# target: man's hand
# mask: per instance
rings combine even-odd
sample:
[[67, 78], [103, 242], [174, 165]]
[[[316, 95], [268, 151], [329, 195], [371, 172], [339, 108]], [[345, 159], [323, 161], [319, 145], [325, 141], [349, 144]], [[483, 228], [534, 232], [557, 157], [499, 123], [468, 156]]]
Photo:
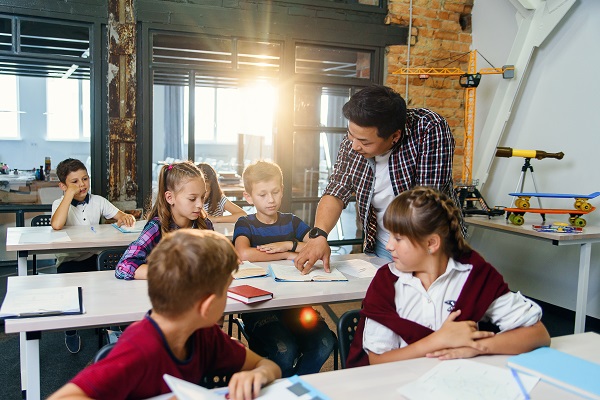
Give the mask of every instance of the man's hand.
[[319, 260], [323, 261], [325, 271], [329, 273], [330, 271], [330, 260], [331, 250], [325, 237], [320, 236], [309, 240], [299, 252], [294, 261], [295, 267], [304, 274], [307, 274], [312, 268], [315, 263]]

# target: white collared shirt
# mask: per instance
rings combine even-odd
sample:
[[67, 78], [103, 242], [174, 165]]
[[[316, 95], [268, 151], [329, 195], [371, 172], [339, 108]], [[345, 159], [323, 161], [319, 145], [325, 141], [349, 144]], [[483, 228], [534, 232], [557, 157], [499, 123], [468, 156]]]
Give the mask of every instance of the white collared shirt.
[[[399, 272], [391, 262], [388, 266], [393, 274], [399, 277], [395, 284], [395, 299], [396, 311], [400, 317], [416, 322], [435, 331], [439, 329], [452, 311], [455, 303], [473, 267], [469, 264], [461, 264], [450, 258], [446, 271], [432, 283], [429, 289], [425, 290], [420, 280], [411, 273]], [[489, 307], [483, 318], [498, 326], [502, 332], [523, 326], [531, 326], [541, 319], [542, 312], [539, 306], [519, 293], [509, 292], [495, 300]], [[398, 348], [408, 346], [404, 340], [390, 329], [375, 321], [367, 318], [365, 324], [363, 339], [363, 349], [379, 354]]]

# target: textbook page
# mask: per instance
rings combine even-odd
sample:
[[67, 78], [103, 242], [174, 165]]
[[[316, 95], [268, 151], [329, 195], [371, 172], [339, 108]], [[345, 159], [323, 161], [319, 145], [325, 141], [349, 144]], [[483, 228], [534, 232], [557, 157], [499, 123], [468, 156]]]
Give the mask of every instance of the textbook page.
[[266, 269], [261, 266], [252, 263], [248, 261], [244, 261], [238, 265], [238, 271], [233, 273], [233, 277], [236, 279], [241, 279], [253, 277], [263, 276], [267, 275]]
[[[448, 360], [439, 362], [436, 366], [418, 379], [399, 388], [398, 392], [410, 400], [521, 400], [524, 396], [518, 384], [509, 369], [463, 359], [461, 360]], [[521, 380], [525, 390], [529, 393], [537, 383], [539, 379], [524, 375]]]
[[338, 270], [334, 266], [330, 266], [331, 273], [325, 272], [322, 265], [312, 269], [310, 273], [303, 275], [301, 273], [294, 265], [272, 263], [269, 267], [273, 278], [277, 281], [347, 281], [348, 279]]
[[365, 260], [359, 259], [352, 259], [348, 260], [333, 261], [329, 264], [334, 267], [345, 275], [347, 275], [359, 278], [373, 278], [378, 270], [378, 267]]

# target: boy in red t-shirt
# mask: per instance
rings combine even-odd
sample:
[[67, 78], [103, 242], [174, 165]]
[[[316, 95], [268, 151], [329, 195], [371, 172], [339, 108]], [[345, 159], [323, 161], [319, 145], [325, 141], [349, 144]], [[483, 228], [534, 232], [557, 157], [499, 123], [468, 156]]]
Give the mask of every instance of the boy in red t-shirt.
[[208, 230], [181, 229], [163, 238], [148, 258], [148, 292], [153, 307], [143, 320], [133, 324], [126, 329], [113, 349], [106, 358], [84, 369], [73, 379], [49, 398], [53, 400], [74, 396], [81, 398], [112, 399], [123, 398], [138, 399], [151, 397], [170, 392], [162, 377], [164, 373], [198, 384], [205, 375], [233, 374], [229, 384], [230, 398], [234, 400], [256, 397], [262, 387], [281, 376], [281, 371], [275, 363], [259, 356], [226, 335], [215, 323], [221, 318], [227, 299], [227, 290], [232, 279], [232, 272], [237, 269], [238, 257], [231, 243], [224, 235]]

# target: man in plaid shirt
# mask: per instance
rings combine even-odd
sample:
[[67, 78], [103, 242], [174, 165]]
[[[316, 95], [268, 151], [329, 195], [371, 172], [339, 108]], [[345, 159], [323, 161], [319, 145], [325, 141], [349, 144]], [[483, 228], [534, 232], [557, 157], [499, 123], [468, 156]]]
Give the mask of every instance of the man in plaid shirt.
[[324, 262], [325, 270], [329, 271], [330, 248], [327, 243], [327, 235], [334, 227], [351, 196], [355, 193], [359, 216], [363, 224], [364, 236], [364, 251], [391, 260], [391, 256], [385, 248], [390, 234], [383, 227], [383, 215], [388, 205], [398, 194], [415, 186], [431, 186], [447, 194], [459, 205], [453, 189], [452, 168], [455, 141], [446, 120], [438, 114], [425, 108], [407, 110], [405, 100], [392, 89], [382, 85], [372, 85], [353, 95], [343, 108], [344, 116], [349, 120], [347, 136], [340, 145], [336, 162], [324, 194], [317, 207], [314, 227], [309, 234], [310, 239], [295, 260], [295, 266], [306, 274], [319, 258]]

